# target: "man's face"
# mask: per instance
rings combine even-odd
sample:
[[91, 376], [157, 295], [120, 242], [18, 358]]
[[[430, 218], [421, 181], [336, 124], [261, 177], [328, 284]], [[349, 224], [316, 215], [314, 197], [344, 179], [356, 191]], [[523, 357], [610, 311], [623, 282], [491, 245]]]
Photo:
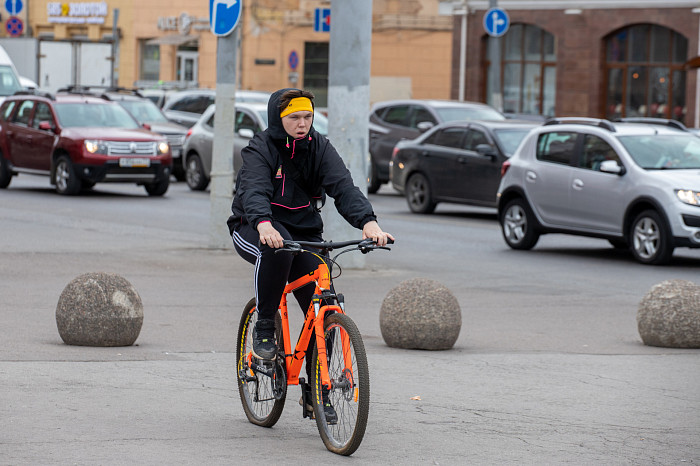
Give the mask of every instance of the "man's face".
[[307, 111], [298, 111], [282, 117], [282, 123], [286, 133], [296, 139], [304, 137], [309, 133], [313, 120], [313, 112]]

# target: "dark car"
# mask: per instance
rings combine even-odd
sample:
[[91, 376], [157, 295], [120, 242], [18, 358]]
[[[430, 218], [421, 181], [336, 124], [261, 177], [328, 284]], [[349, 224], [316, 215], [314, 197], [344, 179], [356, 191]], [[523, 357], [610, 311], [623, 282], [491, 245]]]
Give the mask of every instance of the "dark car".
[[131, 182], [144, 186], [149, 195], [161, 196], [168, 190], [173, 158], [166, 137], [143, 128], [122, 106], [97, 96], [70, 93], [48, 94], [21, 93], [7, 98], [0, 108], [0, 188], [5, 188], [10, 184], [12, 177], [20, 173], [48, 176], [59, 194], [74, 194], [99, 182]]
[[439, 202], [448, 202], [490, 207], [497, 207], [497, 194], [503, 162], [509, 158], [532, 128], [538, 126], [534, 121], [509, 121], [457, 122], [445, 123], [434, 128], [417, 139], [400, 141], [395, 147], [391, 164], [391, 180], [395, 189], [405, 194], [410, 210], [416, 213], [431, 213]]
[[369, 122], [369, 141], [370, 167], [368, 181], [368, 192], [373, 193], [377, 191], [382, 184], [390, 180], [389, 165], [394, 147], [401, 139], [414, 139], [431, 128], [441, 123], [464, 120], [506, 120], [505, 116], [493, 108], [483, 103], [433, 100], [397, 100], [376, 103], [371, 110]]
[[104, 98], [117, 102], [129, 112], [139, 123], [152, 131], [165, 136], [170, 146], [173, 159], [173, 174], [178, 181], [184, 181], [185, 177], [182, 160], [183, 147], [188, 128], [182, 125], [170, 121], [158, 107], [150, 100], [134, 89], [117, 87], [103, 89], [89, 88], [93, 91], [98, 93]]

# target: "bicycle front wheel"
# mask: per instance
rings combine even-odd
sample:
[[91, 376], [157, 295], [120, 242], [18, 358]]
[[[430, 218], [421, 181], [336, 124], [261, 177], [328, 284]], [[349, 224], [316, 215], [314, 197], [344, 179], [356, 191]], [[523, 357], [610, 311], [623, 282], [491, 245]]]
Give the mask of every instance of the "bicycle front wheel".
[[[252, 334], [258, 315], [255, 305], [255, 299], [251, 299], [245, 307], [239, 325], [237, 345], [237, 376], [239, 393], [245, 414], [251, 423], [265, 427], [272, 427], [278, 420], [282, 413], [286, 397], [286, 378], [284, 362], [264, 363], [252, 354], [252, 347], [253, 343]], [[251, 367], [253, 364], [262, 365], [274, 371], [272, 377], [256, 371]], [[277, 341], [281, 343], [280, 329], [279, 324], [277, 329], [278, 335]]]
[[363, 438], [368, 418], [370, 397], [369, 372], [365, 350], [360, 333], [355, 324], [346, 314], [334, 314], [326, 318], [324, 325], [328, 362], [328, 370], [332, 386], [326, 397], [335, 411], [338, 420], [326, 418], [323, 403], [323, 387], [320, 374], [320, 363], [318, 359], [318, 348], [314, 350], [313, 358], [314, 364], [312, 387], [315, 417], [318, 429], [324, 443], [329, 450], [340, 455], [350, 455], [357, 450]]

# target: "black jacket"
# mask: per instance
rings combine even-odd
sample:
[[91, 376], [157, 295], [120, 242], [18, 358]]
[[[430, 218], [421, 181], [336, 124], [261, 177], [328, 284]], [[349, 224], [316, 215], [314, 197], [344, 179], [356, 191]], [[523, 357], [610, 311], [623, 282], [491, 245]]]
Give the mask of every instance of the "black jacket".
[[[368, 222], [376, 219], [371, 205], [365, 196], [354, 184], [350, 173], [340, 156], [327, 138], [312, 128], [306, 138], [295, 140], [285, 132], [280, 115], [279, 103], [281, 96], [288, 88], [273, 93], [268, 103], [268, 129], [257, 134], [241, 152], [243, 164], [238, 174], [237, 187], [232, 206], [232, 213], [227, 222], [231, 234], [239, 223], [246, 222], [256, 228], [259, 223], [266, 220], [277, 220], [289, 229], [307, 233], [321, 233], [323, 229], [322, 219], [312, 198], [322, 195], [321, 187], [332, 198], [339, 213], [353, 226], [360, 229]], [[297, 170], [288, 168], [293, 163]]]

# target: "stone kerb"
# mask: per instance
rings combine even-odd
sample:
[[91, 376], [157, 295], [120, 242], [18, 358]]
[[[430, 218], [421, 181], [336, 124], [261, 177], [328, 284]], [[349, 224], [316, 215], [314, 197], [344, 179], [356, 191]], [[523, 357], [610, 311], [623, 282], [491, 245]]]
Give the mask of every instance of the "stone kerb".
[[700, 286], [689, 281], [676, 279], [662, 282], [653, 286], [640, 302], [637, 315], [638, 331], [645, 345], [662, 347], [681, 348], [700, 348]]
[[458, 338], [462, 323], [460, 306], [454, 295], [444, 286], [436, 281], [424, 278], [417, 278], [404, 281], [388, 292], [382, 304], [380, 312], [380, 327], [383, 338], [387, 346], [406, 349], [443, 350], [452, 348]]
[[124, 278], [116, 274], [97, 272], [83, 274], [72, 280], [64, 289], [59, 299], [56, 311], [56, 320], [59, 333], [64, 342], [69, 345], [110, 347], [115, 346], [130, 346], [137, 340], [143, 321], [143, 307], [141, 299], [135, 288]]

